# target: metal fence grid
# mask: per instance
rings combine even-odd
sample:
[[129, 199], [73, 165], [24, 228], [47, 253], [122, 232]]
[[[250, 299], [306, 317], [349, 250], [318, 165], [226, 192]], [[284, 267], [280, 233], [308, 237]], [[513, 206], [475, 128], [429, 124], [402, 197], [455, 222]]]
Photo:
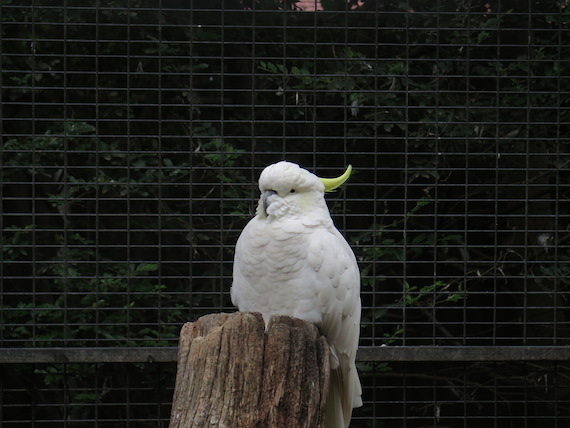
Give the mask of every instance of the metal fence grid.
[[233, 311], [229, 297], [234, 244], [257, 203], [256, 179], [265, 165], [287, 158], [323, 176], [337, 176], [349, 162], [356, 170], [344, 189], [327, 197], [336, 224], [355, 249], [362, 273], [363, 314], [359, 361], [366, 405], [355, 412], [353, 427], [505, 427], [566, 426], [570, 420], [569, 362], [570, 192], [570, 6], [567, 1], [301, 1], [101, 0], [92, 5], [78, 0], [3, 0], [0, 7], [2, 89], [0, 327], [0, 387], [3, 425], [166, 426], [174, 381], [175, 348], [180, 326], [210, 312]]

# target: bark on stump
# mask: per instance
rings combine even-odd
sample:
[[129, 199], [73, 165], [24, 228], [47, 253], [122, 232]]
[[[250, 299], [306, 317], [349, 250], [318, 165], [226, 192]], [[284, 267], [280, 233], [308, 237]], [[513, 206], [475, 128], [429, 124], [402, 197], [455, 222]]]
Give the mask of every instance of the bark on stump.
[[329, 363], [329, 350], [326, 340], [311, 323], [285, 316], [272, 316], [267, 333], [261, 314], [240, 312], [232, 314], [213, 314], [202, 317], [197, 322], [184, 324], [180, 334], [176, 382], [169, 428], [241, 427], [248, 428], [293, 427], [320, 428], [324, 426], [324, 413], [327, 396], [330, 370]]

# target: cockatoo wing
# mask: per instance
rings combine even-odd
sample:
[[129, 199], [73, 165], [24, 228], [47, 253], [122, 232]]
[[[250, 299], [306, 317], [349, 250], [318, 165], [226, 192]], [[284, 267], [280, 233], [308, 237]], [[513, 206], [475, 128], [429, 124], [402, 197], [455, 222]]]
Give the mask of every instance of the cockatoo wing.
[[[333, 353], [331, 364], [331, 391], [327, 405], [327, 412], [342, 415], [342, 423], [331, 426], [348, 427], [353, 407], [362, 406], [360, 383], [354, 362], [358, 346], [361, 310], [360, 295], [360, 275], [356, 259], [352, 250], [340, 232], [332, 226], [325, 228], [317, 228], [311, 234], [309, 245], [308, 260], [311, 267], [317, 274], [318, 302], [322, 316], [321, 331], [326, 336]], [[339, 400], [343, 413], [339, 413], [338, 401], [333, 408], [328, 406]], [[336, 368], [335, 358], [338, 362]]]

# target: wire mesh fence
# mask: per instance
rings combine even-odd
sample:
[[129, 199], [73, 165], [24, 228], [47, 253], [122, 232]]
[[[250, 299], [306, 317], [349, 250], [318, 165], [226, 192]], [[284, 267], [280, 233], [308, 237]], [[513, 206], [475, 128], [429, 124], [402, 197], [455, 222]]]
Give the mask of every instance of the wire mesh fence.
[[[362, 273], [362, 349], [360, 363], [366, 405], [355, 413], [353, 427], [566, 426], [570, 418], [568, 382], [570, 221], [570, 42], [568, 2], [536, 1], [298, 1], [104, 0], [92, 5], [81, 1], [5, 0], [1, 2], [2, 102], [0, 355], [3, 423], [18, 425], [166, 425], [173, 385], [173, 352], [181, 325], [208, 313], [234, 310], [229, 299], [233, 250], [238, 234], [254, 212], [257, 198], [256, 180], [264, 166], [282, 159], [294, 161], [322, 176], [337, 176], [349, 162], [356, 171], [342, 190], [327, 196], [333, 219], [355, 250]], [[81, 353], [52, 357], [59, 348], [93, 350], [93, 356], [116, 355], [97, 362]], [[434, 347], [453, 347], [463, 353], [430, 354]], [[403, 353], [397, 358], [381, 354], [384, 344]], [[130, 358], [119, 358], [117, 349], [131, 349]]]

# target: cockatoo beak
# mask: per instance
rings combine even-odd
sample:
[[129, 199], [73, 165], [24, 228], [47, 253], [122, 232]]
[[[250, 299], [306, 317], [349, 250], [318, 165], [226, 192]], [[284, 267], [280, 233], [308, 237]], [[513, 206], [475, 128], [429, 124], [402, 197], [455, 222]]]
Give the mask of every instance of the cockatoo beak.
[[267, 190], [263, 193], [262, 198], [263, 209], [266, 215], [267, 215], [267, 209], [270, 203], [268, 200], [269, 197], [278, 193], [273, 190]]
[[348, 164], [346, 171], [340, 176], [336, 178], [318, 178], [324, 184], [325, 188], [325, 192], [330, 192], [334, 190], [340, 186], [347, 181], [351, 174], [352, 170], [352, 166]]

